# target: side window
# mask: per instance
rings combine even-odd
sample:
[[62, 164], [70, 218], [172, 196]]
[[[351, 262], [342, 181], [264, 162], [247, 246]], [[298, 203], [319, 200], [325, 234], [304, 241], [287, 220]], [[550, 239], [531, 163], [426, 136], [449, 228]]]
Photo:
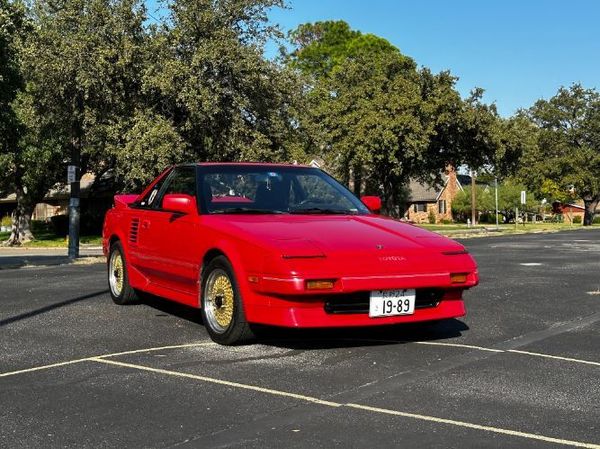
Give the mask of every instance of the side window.
[[152, 207], [162, 187], [167, 179], [168, 179], [169, 175], [166, 175], [160, 180], [155, 184], [151, 191], [147, 193], [145, 197], [137, 204], [138, 207], [145, 208]]
[[168, 178], [157, 196], [159, 198], [154, 200], [153, 208], [159, 208], [162, 206], [162, 200], [166, 194], [186, 194], [195, 197], [196, 195], [196, 171], [195, 167], [180, 167], [175, 169], [173, 173]]

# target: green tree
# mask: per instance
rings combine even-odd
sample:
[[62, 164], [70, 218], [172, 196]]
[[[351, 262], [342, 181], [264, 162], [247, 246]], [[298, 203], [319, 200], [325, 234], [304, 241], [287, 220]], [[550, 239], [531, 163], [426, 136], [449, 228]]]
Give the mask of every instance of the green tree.
[[[503, 183], [498, 185], [498, 209], [499, 213], [506, 217], [514, 217], [515, 207], [522, 211], [529, 211], [533, 212], [537, 211], [540, 205], [533, 194], [529, 193], [527, 194], [525, 206], [521, 204], [521, 191], [526, 190], [525, 185], [519, 183], [513, 178], [508, 178]], [[476, 210], [481, 213], [494, 214], [496, 205], [495, 202], [495, 189], [492, 185], [487, 186], [478, 184], [476, 186]], [[471, 186], [465, 186], [456, 196], [452, 202], [452, 213], [466, 218], [471, 216]]]
[[110, 149], [120, 144], [122, 130], [134, 111], [139, 90], [142, 56], [140, 49], [144, 38], [143, 25], [145, 14], [143, 5], [136, 0], [35, 0], [27, 14], [33, 28], [20, 45], [20, 69], [23, 74], [25, 88], [15, 102], [15, 111], [23, 126], [19, 141], [19, 151], [12, 161], [13, 187], [16, 191], [18, 204], [14, 222], [18, 231], [13, 233], [8, 243], [19, 244], [32, 237], [29, 224], [32, 210], [51, 187], [64, 182], [67, 161], [74, 160], [83, 173], [90, 171], [99, 174], [111, 168], [115, 161]]
[[583, 200], [585, 208], [584, 225], [592, 225], [596, 208], [600, 202], [600, 117], [600, 94], [594, 89], [586, 89], [577, 83], [567, 88], [560, 88], [557, 94], [549, 100], [539, 100], [526, 112], [537, 128], [537, 145], [530, 147], [523, 153], [521, 175], [530, 188], [539, 191], [541, 186], [553, 185], [555, 189], [565, 193], [571, 191]]
[[22, 48], [22, 41], [31, 30], [31, 26], [27, 19], [25, 6], [21, 3], [12, 2], [7, 0], [0, 0], [0, 171], [3, 175], [0, 179], [0, 197], [10, 193], [16, 193], [17, 206], [13, 214], [13, 223], [9, 240], [4, 244], [12, 244], [21, 240], [27, 240], [32, 238], [29, 228], [29, 218], [33, 210], [32, 206], [23, 201], [28, 188], [25, 176], [28, 160], [22, 145], [21, 138], [25, 128], [19, 117], [17, 102], [25, 87], [25, 82], [21, 68]]
[[[238, 160], [289, 161], [303, 158], [302, 143], [298, 136], [301, 132], [296, 111], [301, 90], [295, 75], [289, 70], [263, 58], [265, 40], [280, 35], [267, 21], [267, 9], [282, 5], [281, 0], [175, 0], [169, 3], [170, 15], [162, 26], [158, 27], [153, 34], [150, 53], [152, 58], [144, 77], [144, 90], [150, 108], [165, 118], [185, 143], [182, 157], [186, 159], [225, 161]], [[175, 145], [174, 153], [181, 154], [180, 147]]]
[[408, 178], [416, 178], [428, 182], [441, 180], [441, 174], [448, 163], [457, 166], [466, 163], [475, 168], [489, 162], [500, 142], [497, 131], [498, 119], [494, 106], [485, 105], [481, 100], [482, 90], [475, 90], [469, 99], [463, 101], [455, 88], [456, 79], [448, 72], [433, 74], [427, 69], [418, 70], [416, 63], [383, 38], [351, 30], [344, 21], [303, 24], [290, 34], [294, 48], [284, 56], [289, 66], [298, 69], [306, 78], [306, 96], [310, 105], [302, 119], [313, 136], [312, 145], [307, 151], [325, 158], [329, 167], [359, 194], [366, 190], [383, 196], [384, 209], [388, 214], [400, 215]]
[[328, 76], [336, 66], [343, 63], [346, 59], [370, 56], [393, 54], [399, 55], [399, 50], [386, 40], [372, 34], [364, 34], [350, 28], [349, 24], [343, 21], [323, 21], [319, 22], [302, 24], [296, 29], [291, 31], [288, 37], [294, 48], [290, 53], [284, 53], [284, 57], [290, 65], [301, 70], [305, 75], [319, 79]]

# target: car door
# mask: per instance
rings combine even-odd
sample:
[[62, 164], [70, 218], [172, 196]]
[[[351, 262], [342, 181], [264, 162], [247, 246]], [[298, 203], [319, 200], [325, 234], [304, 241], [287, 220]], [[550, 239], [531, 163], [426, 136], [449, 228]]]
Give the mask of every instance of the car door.
[[141, 199], [130, 206], [126, 224], [127, 230], [127, 255], [130, 266], [142, 274], [147, 280], [152, 281], [153, 279], [151, 267], [151, 262], [152, 240], [149, 234], [149, 225], [152, 219], [156, 215], [154, 212], [158, 203], [158, 196], [166, 181], [170, 175], [170, 171], [163, 175]]
[[145, 269], [149, 274], [153, 282], [162, 287], [182, 293], [196, 296], [200, 261], [199, 247], [198, 218], [197, 212], [192, 214], [182, 214], [165, 210], [161, 205], [166, 194], [186, 194], [197, 198], [197, 183], [196, 166], [182, 166], [175, 168], [166, 180], [157, 197], [154, 205], [148, 212], [141, 222], [141, 231], [144, 235], [144, 260]]

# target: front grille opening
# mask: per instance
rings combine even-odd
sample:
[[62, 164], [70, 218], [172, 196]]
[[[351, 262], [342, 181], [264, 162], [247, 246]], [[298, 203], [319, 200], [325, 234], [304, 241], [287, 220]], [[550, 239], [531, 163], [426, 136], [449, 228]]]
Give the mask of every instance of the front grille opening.
[[[365, 291], [346, 294], [328, 295], [325, 299], [324, 308], [326, 313], [331, 314], [365, 314], [369, 312], [370, 291]], [[416, 289], [415, 309], [432, 308], [437, 306], [442, 299], [444, 293], [444, 289], [432, 288]]]

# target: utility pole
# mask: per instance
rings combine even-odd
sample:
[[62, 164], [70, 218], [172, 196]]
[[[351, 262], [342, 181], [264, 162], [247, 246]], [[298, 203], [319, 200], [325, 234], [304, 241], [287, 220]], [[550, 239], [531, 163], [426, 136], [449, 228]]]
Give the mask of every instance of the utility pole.
[[79, 149], [77, 145], [73, 145], [71, 156], [71, 164], [68, 168], [68, 182], [70, 186], [70, 198], [68, 211], [69, 221], [68, 252], [69, 259], [73, 260], [79, 257], [79, 240], [80, 218], [80, 160], [81, 158]]
[[470, 170], [471, 180], [471, 222], [473, 227], [476, 223], [476, 202], [475, 181], [475, 172], [472, 170]]
[[495, 217], [496, 229], [499, 229], [498, 214], [498, 184], [497, 177], [495, 177]]

